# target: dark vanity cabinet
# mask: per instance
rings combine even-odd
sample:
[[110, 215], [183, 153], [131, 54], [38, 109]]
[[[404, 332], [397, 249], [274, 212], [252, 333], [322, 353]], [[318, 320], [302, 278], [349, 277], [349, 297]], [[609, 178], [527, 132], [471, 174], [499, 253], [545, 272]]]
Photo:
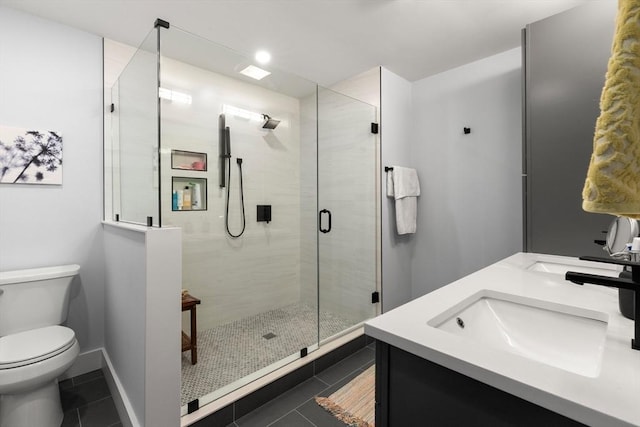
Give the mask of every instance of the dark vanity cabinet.
[[474, 426], [536, 426], [582, 426], [582, 424], [532, 403], [388, 344], [381, 341], [376, 341], [376, 427], [431, 426], [445, 427]]

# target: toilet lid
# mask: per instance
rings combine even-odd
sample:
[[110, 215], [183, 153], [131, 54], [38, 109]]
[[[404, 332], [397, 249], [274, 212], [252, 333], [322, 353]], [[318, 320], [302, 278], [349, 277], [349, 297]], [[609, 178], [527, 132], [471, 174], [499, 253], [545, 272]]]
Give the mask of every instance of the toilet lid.
[[73, 345], [75, 341], [75, 334], [73, 330], [66, 327], [54, 325], [0, 337], [0, 369], [4, 369], [13, 368], [37, 362], [51, 357], [62, 352]]

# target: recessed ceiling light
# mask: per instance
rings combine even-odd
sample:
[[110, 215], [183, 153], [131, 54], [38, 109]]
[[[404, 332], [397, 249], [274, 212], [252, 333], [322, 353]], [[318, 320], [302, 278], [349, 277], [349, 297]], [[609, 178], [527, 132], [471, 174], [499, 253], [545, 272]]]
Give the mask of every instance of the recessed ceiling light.
[[251, 65], [249, 65], [244, 69], [240, 71], [240, 73], [249, 77], [259, 80], [271, 74], [271, 73], [258, 67]]
[[259, 63], [263, 64], [267, 64], [271, 59], [271, 56], [269, 52], [262, 50], [259, 51], [255, 53], [255, 60]]

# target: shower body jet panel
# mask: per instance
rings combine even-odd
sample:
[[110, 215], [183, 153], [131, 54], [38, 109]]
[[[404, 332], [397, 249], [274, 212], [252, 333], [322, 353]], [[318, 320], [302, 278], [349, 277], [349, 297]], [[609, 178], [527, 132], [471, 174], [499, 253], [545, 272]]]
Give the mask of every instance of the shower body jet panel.
[[227, 148], [225, 126], [225, 115], [220, 113], [219, 118], [219, 187], [223, 189], [226, 185], [226, 168]]
[[223, 188], [227, 185], [226, 180], [226, 173], [227, 159], [230, 159], [231, 155], [230, 150], [230, 136], [229, 127], [226, 126], [225, 121], [225, 115], [220, 113], [219, 118], [219, 183], [219, 187]]
[[231, 145], [230, 138], [230, 127], [226, 125], [225, 130], [225, 157], [229, 159], [231, 158], [231, 154], [230, 145]]

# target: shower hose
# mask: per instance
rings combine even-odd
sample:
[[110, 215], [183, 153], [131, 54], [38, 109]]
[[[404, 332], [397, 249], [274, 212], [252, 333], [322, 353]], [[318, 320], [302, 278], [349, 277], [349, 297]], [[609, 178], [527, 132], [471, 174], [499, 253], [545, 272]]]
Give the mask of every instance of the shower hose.
[[238, 234], [234, 234], [230, 231], [229, 224], [229, 209], [230, 191], [231, 183], [230, 185], [231, 171], [231, 159], [229, 155], [228, 160], [229, 164], [227, 170], [227, 180], [226, 205], [225, 222], [227, 233], [233, 238], [239, 237], [244, 233], [246, 224], [245, 216], [245, 212], [243, 191], [242, 158], [237, 158], [237, 162], [239, 169], [239, 181], [241, 209], [241, 222], [242, 226], [241, 230]]

